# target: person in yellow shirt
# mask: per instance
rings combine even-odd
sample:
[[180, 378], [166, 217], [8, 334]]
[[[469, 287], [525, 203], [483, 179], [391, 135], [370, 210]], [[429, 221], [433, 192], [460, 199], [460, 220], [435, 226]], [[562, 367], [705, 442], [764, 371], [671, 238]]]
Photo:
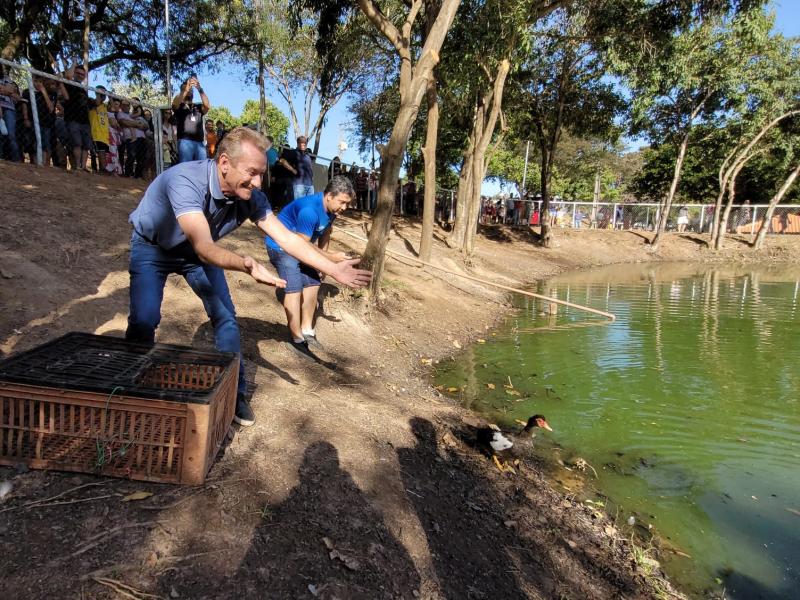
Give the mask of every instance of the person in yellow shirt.
[[[109, 126], [110, 121], [115, 118], [108, 113], [106, 105], [106, 95], [98, 91], [95, 96], [94, 103], [89, 110], [89, 120], [93, 142], [98, 159], [98, 171], [101, 173], [106, 173], [107, 158], [110, 137]], [[103, 86], [97, 86], [97, 90], [107, 91]]]

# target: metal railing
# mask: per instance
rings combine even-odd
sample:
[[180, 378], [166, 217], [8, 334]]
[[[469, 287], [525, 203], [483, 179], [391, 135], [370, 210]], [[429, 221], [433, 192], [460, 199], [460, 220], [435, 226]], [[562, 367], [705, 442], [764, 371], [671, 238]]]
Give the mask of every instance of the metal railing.
[[[631, 203], [550, 201], [550, 223], [557, 228], [586, 229], [617, 229], [653, 231], [657, 226], [661, 208], [658, 203]], [[481, 222], [485, 224], [500, 223], [519, 226], [540, 225], [542, 201], [516, 200], [512, 201], [483, 198], [481, 209]], [[700, 233], [710, 231], [713, 222], [714, 204], [679, 204], [671, 207], [667, 220], [666, 229]], [[742, 204], [733, 206], [726, 228], [729, 233], [754, 234], [758, 232], [767, 212], [768, 204]], [[800, 234], [800, 205], [784, 205], [776, 205], [767, 233]]]

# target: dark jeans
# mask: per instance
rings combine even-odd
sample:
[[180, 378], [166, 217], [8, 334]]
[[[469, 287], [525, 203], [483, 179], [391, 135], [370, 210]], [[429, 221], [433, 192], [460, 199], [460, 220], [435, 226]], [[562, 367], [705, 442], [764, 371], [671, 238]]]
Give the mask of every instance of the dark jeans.
[[238, 388], [239, 397], [246, 393], [245, 367], [241, 351], [240, 332], [223, 269], [202, 263], [188, 242], [168, 251], [148, 242], [135, 231], [131, 240], [130, 263], [130, 312], [126, 334], [126, 340], [153, 344], [155, 339], [155, 331], [160, 322], [164, 287], [168, 275], [174, 273], [182, 275], [195, 293], [201, 299], [214, 328], [215, 346], [219, 351], [239, 353], [240, 358]]
[[7, 136], [0, 136], [0, 156], [8, 160], [15, 161], [21, 161], [22, 157], [17, 139], [16, 128], [17, 115], [15, 110], [4, 108], [2, 117], [7, 129]]
[[146, 152], [146, 138], [139, 138], [126, 142], [124, 174], [128, 177], [134, 177], [141, 178], [144, 170], [144, 163]]

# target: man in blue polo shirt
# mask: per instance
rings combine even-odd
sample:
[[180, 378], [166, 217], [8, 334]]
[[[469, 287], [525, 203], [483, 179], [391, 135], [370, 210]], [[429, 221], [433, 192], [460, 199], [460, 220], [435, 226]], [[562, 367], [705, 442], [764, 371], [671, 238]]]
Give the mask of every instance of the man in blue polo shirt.
[[[290, 344], [295, 351], [309, 358], [315, 358], [309, 349], [309, 344], [320, 347], [313, 325], [314, 316], [321, 279], [319, 271], [311, 266], [304, 264], [283, 249], [281, 243], [267, 234], [265, 241], [269, 258], [281, 278], [286, 281], [282, 301], [286, 314], [291, 337]], [[346, 177], [336, 176], [329, 181], [323, 192], [296, 199], [281, 210], [278, 217], [285, 227], [316, 247], [323, 256], [335, 262], [347, 260], [347, 255], [342, 252], [333, 252], [328, 250], [333, 221], [356, 196], [351, 182]], [[281, 299], [281, 290], [277, 295]]]
[[[217, 158], [181, 163], [162, 173], [151, 183], [139, 205], [130, 215], [133, 231], [130, 256], [130, 310], [126, 340], [153, 343], [161, 316], [160, 309], [167, 275], [174, 273], [182, 275], [202, 301], [214, 328], [216, 349], [241, 354], [239, 328], [224, 273], [226, 269], [247, 273], [260, 283], [282, 288], [287, 283], [272, 274], [251, 256], [242, 256], [221, 247], [216, 242], [249, 219], [290, 254], [348, 286], [359, 287], [367, 284], [371, 277], [370, 272], [356, 269], [357, 260], [331, 261], [309, 243], [291, 232], [274, 216], [265, 195], [259, 189], [266, 166], [266, 142], [261, 134], [240, 126], [227, 134], [218, 148]], [[245, 399], [244, 363], [241, 359], [235, 421], [245, 426], [254, 424], [254, 414]]]

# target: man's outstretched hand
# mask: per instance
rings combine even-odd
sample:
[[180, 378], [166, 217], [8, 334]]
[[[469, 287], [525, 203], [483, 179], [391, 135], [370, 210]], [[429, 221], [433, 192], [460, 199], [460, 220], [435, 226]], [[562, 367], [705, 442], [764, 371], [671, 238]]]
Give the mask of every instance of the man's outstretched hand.
[[250, 256], [244, 257], [245, 269], [257, 282], [279, 288], [286, 288], [286, 281], [275, 276], [272, 273]]
[[357, 269], [354, 267], [360, 263], [360, 258], [341, 261], [336, 264], [336, 270], [330, 274], [338, 282], [353, 288], [363, 287], [369, 284], [372, 278], [372, 271]]

